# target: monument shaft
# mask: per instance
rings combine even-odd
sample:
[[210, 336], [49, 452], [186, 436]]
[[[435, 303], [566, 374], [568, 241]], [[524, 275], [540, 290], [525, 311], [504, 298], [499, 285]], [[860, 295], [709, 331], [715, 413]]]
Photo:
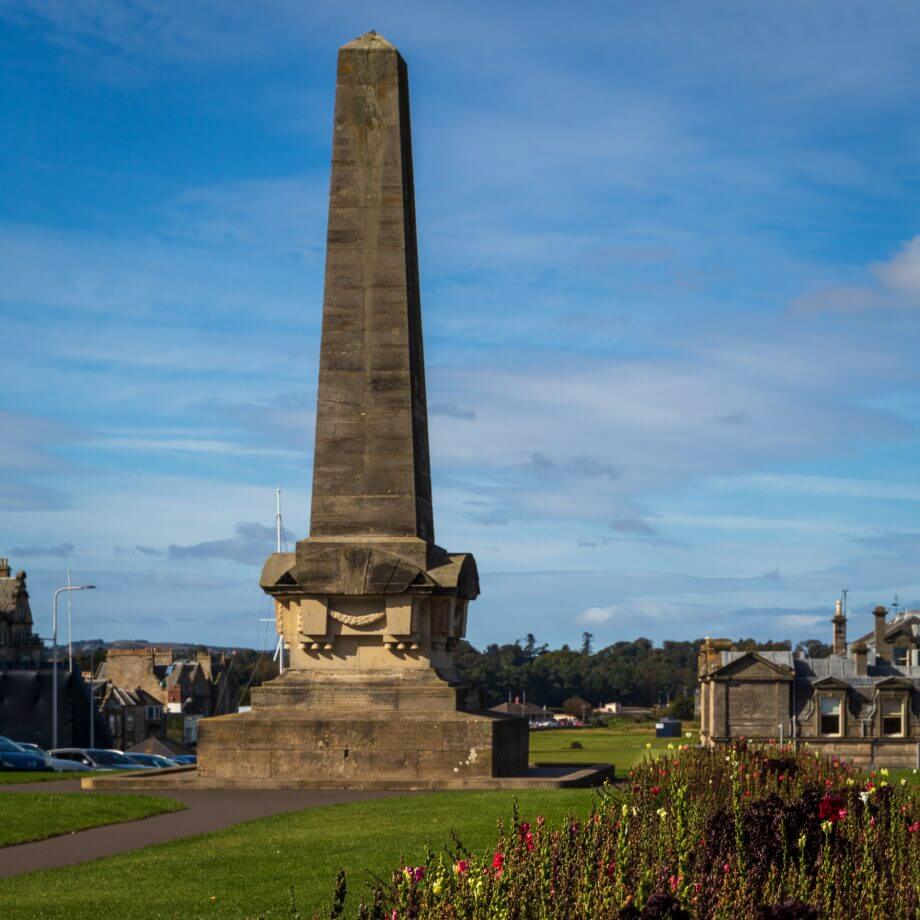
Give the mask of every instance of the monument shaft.
[[434, 540], [415, 214], [407, 70], [397, 50], [378, 36], [365, 36], [341, 48], [338, 61], [312, 502], [311, 538], [416, 537], [429, 543]]

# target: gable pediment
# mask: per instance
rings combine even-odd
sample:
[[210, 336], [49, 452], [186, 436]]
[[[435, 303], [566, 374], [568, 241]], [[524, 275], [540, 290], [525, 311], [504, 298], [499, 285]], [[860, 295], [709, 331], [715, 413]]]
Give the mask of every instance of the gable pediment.
[[912, 689], [912, 683], [904, 678], [895, 676], [890, 676], [876, 683], [875, 690], [898, 691], [908, 691]]
[[817, 681], [812, 684], [813, 688], [821, 690], [848, 690], [850, 686], [846, 682], [832, 676], [828, 676]]
[[712, 673], [712, 677], [772, 680], [792, 680], [792, 672], [788, 669], [775, 664], [754, 652], [749, 652], [736, 659], [720, 667]]

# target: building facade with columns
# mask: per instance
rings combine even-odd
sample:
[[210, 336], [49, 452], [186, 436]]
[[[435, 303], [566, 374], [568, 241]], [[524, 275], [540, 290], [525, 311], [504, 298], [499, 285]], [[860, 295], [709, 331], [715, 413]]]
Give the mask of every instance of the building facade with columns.
[[890, 620], [884, 606], [873, 610], [873, 630], [847, 643], [847, 620], [839, 600], [832, 622], [832, 654], [824, 659], [786, 651], [745, 651], [736, 649], [729, 639], [706, 639], [698, 657], [702, 743], [714, 745], [741, 738], [756, 740], [781, 739], [804, 742], [829, 755], [838, 755], [863, 766], [920, 768], [920, 611], [906, 610]]

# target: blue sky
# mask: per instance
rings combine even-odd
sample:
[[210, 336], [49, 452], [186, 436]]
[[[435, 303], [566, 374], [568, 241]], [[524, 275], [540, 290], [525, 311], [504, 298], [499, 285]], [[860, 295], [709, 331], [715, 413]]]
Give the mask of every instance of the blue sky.
[[920, 14], [912, 3], [471, 3], [137, 2], [0, 0], [0, 309], [4, 341], [0, 421], [0, 550], [28, 571], [38, 628], [47, 635], [50, 595], [68, 567], [101, 590], [74, 598], [75, 636], [270, 644], [257, 572], [272, 544], [273, 488], [283, 488], [286, 529], [292, 540], [306, 535], [336, 48], [372, 27], [399, 46], [410, 66], [437, 538], [448, 550], [475, 552], [484, 588], [469, 617], [472, 642], [508, 641], [531, 630], [542, 641], [576, 643], [585, 628], [602, 644], [643, 634], [656, 639], [718, 635], [828, 639], [834, 599], [847, 586], [854, 629], [869, 629], [867, 611], [878, 602], [920, 602], [920, 384], [916, 356], [920, 327]]

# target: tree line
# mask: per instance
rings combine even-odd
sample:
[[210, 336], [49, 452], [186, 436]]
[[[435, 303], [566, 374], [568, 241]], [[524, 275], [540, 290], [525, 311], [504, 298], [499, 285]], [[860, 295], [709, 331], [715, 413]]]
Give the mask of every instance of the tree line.
[[[648, 707], [692, 698], [697, 680], [697, 662], [702, 639], [687, 641], [667, 640], [656, 646], [650, 639], [641, 637], [631, 641], [619, 641], [595, 651], [592, 633], [583, 633], [581, 648], [550, 649], [546, 644], [539, 645], [532, 634], [506, 645], [490, 644], [482, 652], [463, 640], [454, 653], [459, 672], [468, 680], [482, 689], [486, 705], [490, 706], [519, 697], [540, 706], [559, 707], [575, 697], [595, 705], [615, 701], [626, 705]], [[761, 642], [749, 638], [738, 640], [736, 647], [743, 650], [792, 650], [790, 640]], [[814, 657], [827, 657], [831, 648], [818, 640], [807, 640], [796, 645], [796, 651], [803, 651]]]

